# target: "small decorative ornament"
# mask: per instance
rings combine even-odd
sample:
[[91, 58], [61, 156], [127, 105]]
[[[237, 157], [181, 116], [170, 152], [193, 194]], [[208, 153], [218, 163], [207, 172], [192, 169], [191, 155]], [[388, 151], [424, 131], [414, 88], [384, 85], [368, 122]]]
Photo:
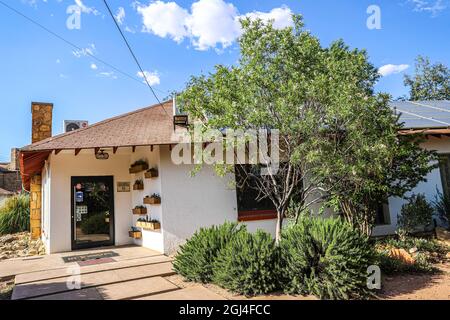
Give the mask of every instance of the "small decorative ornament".
[[101, 160], [105, 160], [109, 159], [109, 154], [103, 150], [100, 150], [96, 155], [96, 159]]

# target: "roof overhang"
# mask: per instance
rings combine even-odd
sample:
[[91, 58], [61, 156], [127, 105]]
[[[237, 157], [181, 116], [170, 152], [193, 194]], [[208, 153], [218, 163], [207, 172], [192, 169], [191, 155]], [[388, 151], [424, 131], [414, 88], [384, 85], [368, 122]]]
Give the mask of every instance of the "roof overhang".
[[417, 134], [427, 136], [441, 137], [444, 136], [450, 136], [450, 129], [448, 128], [434, 128], [432, 129], [407, 129], [399, 131], [400, 136], [401, 135], [415, 135]]
[[44, 168], [45, 162], [48, 158], [52, 151], [31, 151], [29, 152], [25, 151], [21, 151], [19, 155], [19, 159], [21, 176], [24, 190], [30, 191], [30, 180], [33, 175], [40, 174], [43, 168]]

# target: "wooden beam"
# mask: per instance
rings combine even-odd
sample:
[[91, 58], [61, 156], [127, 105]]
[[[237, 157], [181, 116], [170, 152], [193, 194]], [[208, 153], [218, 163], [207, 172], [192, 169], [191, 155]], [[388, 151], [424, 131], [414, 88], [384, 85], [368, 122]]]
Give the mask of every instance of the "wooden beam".
[[113, 154], [117, 154], [116, 153], [118, 149], [118, 147], [113, 147]]
[[172, 144], [169, 145], [169, 150], [172, 151]]
[[154, 146], [152, 145], [150, 146], [151, 152], [153, 152]]
[[55, 155], [58, 155], [62, 150], [63, 149], [55, 149]]
[[136, 146], [133, 146], [132, 149], [133, 154], [136, 150]]
[[79, 154], [82, 149], [80, 148], [76, 149], [75, 150], [75, 156], [77, 156]]

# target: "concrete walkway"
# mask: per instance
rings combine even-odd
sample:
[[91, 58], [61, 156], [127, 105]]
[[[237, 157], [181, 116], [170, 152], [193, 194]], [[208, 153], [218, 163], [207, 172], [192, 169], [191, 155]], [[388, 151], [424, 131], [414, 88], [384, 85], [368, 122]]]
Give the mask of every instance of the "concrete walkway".
[[[202, 299], [215, 300], [223, 300], [223, 297], [201, 286], [196, 286], [182, 289], [165, 278], [174, 274], [170, 258], [154, 251], [136, 246], [126, 246], [49, 255], [35, 258], [13, 259], [0, 262], [0, 277], [15, 276], [15, 286], [12, 297], [13, 300], [25, 299], [38, 300], [98, 300], [111, 299], [115, 300], [144, 299], [171, 300], [175, 299], [198, 300]], [[87, 264], [74, 262], [65, 263], [62, 258], [69, 256], [109, 252], [113, 251], [116, 255], [109, 259], [90, 260]]]

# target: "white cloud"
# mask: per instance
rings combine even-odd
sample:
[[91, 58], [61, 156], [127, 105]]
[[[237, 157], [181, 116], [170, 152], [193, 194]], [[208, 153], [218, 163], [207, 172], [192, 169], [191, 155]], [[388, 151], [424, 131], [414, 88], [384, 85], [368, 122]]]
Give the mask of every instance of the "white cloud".
[[238, 10], [232, 3], [226, 3], [222, 0], [200, 0], [192, 4], [191, 10], [191, 14], [186, 21], [186, 25], [188, 29], [195, 48], [199, 50], [205, 50], [216, 47], [220, 44], [224, 48], [230, 46], [240, 34], [240, 27], [238, 17]]
[[99, 72], [97, 75], [97, 76], [102, 77], [115, 79], [119, 78], [115, 75], [115, 73], [111, 71], [112, 72]]
[[84, 56], [91, 55], [91, 56], [95, 54], [96, 50], [96, 48], [94, 44], [90, 44], [88, 47], [75, 50], [72, 51], [72, 53], [75, 57], [79, 58]]
[[151, 86], [160, 84], [160, 79], [158, 74], [155, 70], [155, 72], [151, 72], [147, 71], [144, 70], [144, 73], [140, 72], [137, 73], [137, 76], [143, 79], [144, 79], [144, 83], [146, 83], [144, 77], [144, 75], [150, 85]]
[[79, 7], [82, 13], [89, 14], [100, 15], [100, 12], [93, 7], [89, 7], [85, 5], [82, 1], [83, 0], [75, 0], [75, 4]]
[[61, 60], [60, 59], [56, 59], [56, 63], [59, 64], [61, 63]]
[[168, 37], [177, 42], [181, 42], [188, 33], [185, 26], [185, 20], [189, 15], [187, 11], [179, 6], [174, 2], [165, 3], [161, 1], [156, 1], [149, 4], [148, 6], [142, 5], [137, 5], [137, 12], [142, 15], [143, 23], [143, 27], [142, 31], [155, 34], [156, 35], [163, 38]]
[[124, 21], [126, 15], [125, 10], [123, 7], [119, 7], [115, 16], [115, 18], [120, 25], [122, 25]]
[[379, 68], [378, 71], [379, 74], [384, 77], [387, 76], [400, 73], [408, 69], [409, 67], [409, 65], [405, 64], [395, 65], [391, 64], [387, 64]]
[[273, 9], [267, 13], [257, 11], [245, 14], [244, 16], [253, 19], [260, 19], [265, 22], [272, 21], [274, 28], [281, 29], [288, 27], [293, 26], [294, 23], [292, 17], [293, 13], [291, 9], [286, 6], [281, 6], [283, 7]]
[[432, 16], [436, 16], [439, 13], [444, 10], [448, 7], [448, 1], [446, 0], [408, 0], [414, 7], [414, 11], [421, 12], [427, 12], [432, 14]]
[[98, 68], [98, 67], [95, 63], [91, 63], [90, 68], [93, 70], [97, 70]]
[[246, 17], [253, 19], [259, 18], [265, 21], [273, 20], [273, 24], [275, 28], [284, 28], [293, 25], [292, 15], [293, 13], [288, 7], [284, 6], [272, 9], [270, 12], [259, 12], [257, 11], [241, 15], [232, 3], [228, 3], [223, 0], [199, 0], [193, 3], [189, 11], [183, 8], [174, 2], [164, 2], [159, 0], [151, 2], [148, 6], [137, 4], [136, 9], [142, 17], [143, 26], [142, 31], [151, 33], [164, 38], [168, 37], [179, 43], [188, 37], [196, 50], [207, 50], [211, 48], [225, 48], [231, 46], [241, 33], [241, 28], [239, 20]]

